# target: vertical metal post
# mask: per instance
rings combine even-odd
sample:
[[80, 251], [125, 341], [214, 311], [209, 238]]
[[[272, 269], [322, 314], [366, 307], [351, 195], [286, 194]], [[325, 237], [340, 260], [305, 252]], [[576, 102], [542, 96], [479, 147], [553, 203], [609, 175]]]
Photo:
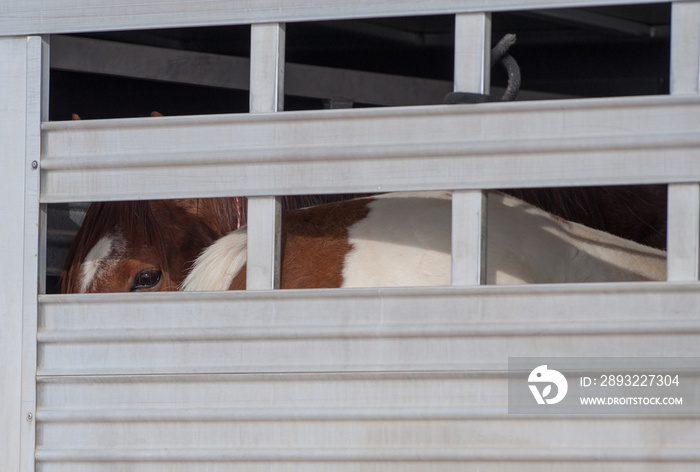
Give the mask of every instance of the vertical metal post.
[[[39, 204], [39, 239], [38, 244], [39, 248], [38, 255], [38, 294], [46, 294], [46, 283], [47, 251], [48, 243], [47, 239], [48, 225], [48, 205], [44, 204]], [[42, 38], [42, 74], [40, 87], [41, 87], [41, 106], [39, 129], [41, 126], [41, 122], [45, 122], [49, 121], [49, 101], [50, 69], [50, 41], [51, 37], [48, 35]], [[37, 157], [41, 156], [41, 149], [37, 149]], [[37, 159], [38, 164], [38, 169], [41, 170], [41, 161]]]
[[40, 129], [42, 113], [42, 86], [47, 74], [46, 63], [42, 58], [46, 48], [39, 37], [0, 38], [0, 104], [0, 140], [3, 144], [0, 182], [3, 204], [0, 211], [4, 223], [0, 227], [0, 245], [3, 249], [3, 269], [0, 273], [0, 324], [0, 424], [0, 470], [34, 471], [36, 384], [36, 350], [38, 295], [39, 189], [40, 161]]
[[[452, 285], [477, 285], [486, 283], [486, 232], [487, 204], [485, 192], [478, 190], [458, 190], [453, 192], [452, 211]], [[455, 58], [454, 91], [482, 93], [489, 93], [490, 73], [490, 57], [491, 17], [489, 13], [457, 14], [455, 21]]]
[[673, 2], [672, 7], [671, 36], [670, 94], [700, 94], [700, 1], [692, 2]]
[[[279, 287], [280, 269], [281, 199], [276, 196], [249, 197], [248, 203], [247, 252], [247, 289], [271, 289]], [[263, 113], [276, 112], [283, 109], [285, 52], [285, 25], [277, 23], [255, 24], [251, 26], [251, 58], [250, 113]]]
[[467, 14], [457, 14], [455, 20], [455, 52], [454, 91], [481, 93], [490, 93], [490, 61], [491, 39], [491, 13], [469, 13]]
[[285, 58], [286, 26], [277, 22], [268, 24], [252, 24], [251, 29], [250, 111], [250, 113], [257, 113], [276, 112], [284, 109], [284, 80]]
[[[667, 277], [668, 281], [698, 280], [700, 275], [700, 183], [681, 183], [679, 184], [670, 184], [668, 190], [667, 253]], [[700, 2], [676, 2], [672, 4], [670, 94], [680, 95], [685, 94], [700, 95]]]

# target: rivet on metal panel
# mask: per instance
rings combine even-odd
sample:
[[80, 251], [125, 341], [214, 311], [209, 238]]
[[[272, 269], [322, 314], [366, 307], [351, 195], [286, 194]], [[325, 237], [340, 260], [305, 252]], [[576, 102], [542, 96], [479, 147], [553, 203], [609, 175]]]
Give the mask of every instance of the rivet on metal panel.
[[33, 414], [34, 413], [30, 412], [28, 413], [27, 414], [27, 421], [31, 422], [33, 419]]
[[38, 162], [35, 160], [31, 162], [32, 169], [37, 169], [38, 167]]

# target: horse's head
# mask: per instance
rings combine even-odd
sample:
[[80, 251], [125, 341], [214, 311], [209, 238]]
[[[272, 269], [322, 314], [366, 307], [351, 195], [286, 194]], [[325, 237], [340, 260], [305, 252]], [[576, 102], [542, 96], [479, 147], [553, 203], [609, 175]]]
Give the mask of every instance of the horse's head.
[[61, 278], [61, 290], [65, 293], [79, 293], [177, 290], [189, 271], [191, 265], [202, 250], [223, 234], [234, 229], [237, 221], [233, 199], [221, 199], [221, 204], [214, 203], [214, 199], [194, 200], [161, 200], [153, 201], [93, 203], [89, 207], [82, 225], [68, 253]]

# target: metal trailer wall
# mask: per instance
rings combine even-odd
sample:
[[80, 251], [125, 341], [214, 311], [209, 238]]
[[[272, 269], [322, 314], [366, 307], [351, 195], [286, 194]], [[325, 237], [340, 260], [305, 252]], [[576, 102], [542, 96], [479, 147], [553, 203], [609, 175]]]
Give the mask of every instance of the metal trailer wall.
[[[477, 108], [426, 107], [279, 113], [284, 59], [284, 27], [280, 22], [456, 12], [457, 47], [455, 57], [455, 88], [482, 92], [486, 88], [489, 11], [588, 5], [592, 2], [431, 1], [344, 2], [208, 2], [7, 1], [0, 16], [0, 138], [4, 171], [0, 175], [5, 222], [0, 227], [3, 257], [0, 346], [0, 469], [9, 471], [156, 470], [410, 470], [540, 470], [547, 467], [569, 470], [697, 470], [700, 463], [700, 424], [696, 417], [642, 416], [531, 417], [507, 415], [506, 364], [507, 356], [659, 356], [700, 357], [697, 336], [700, 330], [699, 247], [700, 2], [673, 3], [670, 96], [481, 105]], [[54, 202], [218, 195], [232, 189], [252, 197], [250, 231], [261, 245], [249, 248], [252, 290], [239, 293], [44, 296], [46, 204]], [[570, 184], [669, 183], [669, 282], [507, 287], [479, 287], [482, 209], [484, 188]], [[252, 23], [251, 115], [47, 123], [49, 35], [68, 32]], [[276, 291], [273, 287], [277, 199], [268, 195], [307, 193], [310, 186], [316, 193], [416, 189], [455, 189], [453, 287], [414, 289]], [[505, 141], [493, 138], [497, 127], [513, 130]]]

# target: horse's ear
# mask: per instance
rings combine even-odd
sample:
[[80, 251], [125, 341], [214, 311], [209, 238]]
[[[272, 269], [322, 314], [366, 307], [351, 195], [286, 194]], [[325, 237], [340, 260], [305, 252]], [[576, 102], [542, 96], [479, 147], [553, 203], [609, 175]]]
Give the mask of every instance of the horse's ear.
[[150, 115], [152, 117], [162, 117], [165, 115], [163, 115], [157, 111], [152, 111]]
[[81, 120], [80, 116], [78, 114], [74, 113], [72, 113], [72, 115], [71, 119], [75, 121], [76, 120]]

